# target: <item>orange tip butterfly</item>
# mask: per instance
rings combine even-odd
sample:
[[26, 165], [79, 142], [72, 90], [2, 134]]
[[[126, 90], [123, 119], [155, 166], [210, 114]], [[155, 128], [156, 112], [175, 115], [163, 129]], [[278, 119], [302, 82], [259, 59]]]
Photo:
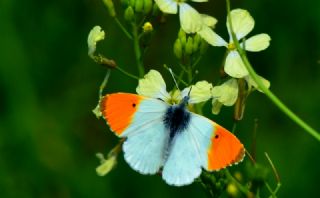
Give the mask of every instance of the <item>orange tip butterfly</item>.
[[[180, 186], [190, 184], [201, 174], [202, 168], [208, 171], [216, 171], [241, 161], [244, 157], [245, 150], [243, 144], [230, 132], [216, 123], [202, 116], [189, 111], [187, 106], [191, 100], [192, 91], [190, 95], [183, 96], [180, 103], [172, 105], [168, 103], [161, 97], [156, 98], [134, 94], [126, 93], [119, 93], [109, 94], [103, 97], [100, 104], [102, 114], [113, 132], [118, 136], [126, 139], [123, 145], [124, 157], [128, 164], [135, 170], [143, 174], [155, 174], [160, 171], [162, 172], [162, 177], [168, 185]], [[159, 92], [165, 90], [165, 84], [161, 80], [162, 76], [160, 80], [155, 83], [162, 85], [157, 88]], [[152, 86], [152, 84], [144, 84], [143, 80], [139, 82], [140, 88], [144, 86]]]

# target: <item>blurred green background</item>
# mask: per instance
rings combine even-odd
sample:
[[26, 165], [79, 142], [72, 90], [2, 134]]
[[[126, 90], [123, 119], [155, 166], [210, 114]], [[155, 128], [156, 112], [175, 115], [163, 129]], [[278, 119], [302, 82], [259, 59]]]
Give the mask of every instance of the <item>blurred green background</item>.
[[[107, 153], [119, 140], [111, 133], [103, 120], [97, 120], [91, 111], [97, 103], [99, 86], [105, 74], [106, 70], [87, 58], [87, 34], [94, 25], [100, 25], [106, 32], [106, 40], [99, 44], [99, 51], [116, 60], [129, 71], [136, 73], [132, 44], [118, 28], [100, 0], [49, 0], [45, 1], [35, 0], [20, 1], [16, 0], [1, 0], [0, 5], [0, 192], [0, 197], [162, 197], [206, 197], [200, 185], [196, 184], [180, 188], [172, 187], [165, 184], [159, 176], [143, 176], [134, 171], [125, 163], [121, 153], [117, 168], [105, 177], [96, 176], [95, 169], [99, 163], [95, 156], [97, 152]], [[303, 1], [297, 0], [286, 1], [266, 0], [237, 0], [232, 2], [234, 8], [239, 7], [249, 10], [257, 23], [251, 35], [265, 31], [272, 37], [271, 45], [265, 52], [248, 54], [258, 73], [271, 81], [271, 88], [284, 102], [313, 127], [320, 131], [320, 1], [316, 0]], [[254, 118], [259, 120], [257, 136], [257, 161], [269, 166], [262, 152], [268, 152], [279, 172], [283, 186], [278, 193], [279, 197], [313, 197], [319, 194], [318, 189], [320, 177], [320, 143], [305, 132], [283, 114], [263, 94], [255, 93], [249, 97], [244, 118], [239, 124], [237, 135], [249, 150], [251, 146]], [[157, 68], [165, 75], [169, 85], [172, 85], [172, 79], [160, 66], [165, 63], [173, 67], [177, 62], [172, 52], [172, 46], [179, 28], [178, 16], [169, 16], [167, 22], [160, 27], [156, 33], [145, 61], [146, 69]], [[225, 49], [211, 47], [199, 65], [200, 77], [215, 82]], [[215, 16], [219, 21], [216, 31], [226, 38], [225, 19], [225, 1], [215, 0], [205, 4], [192, 4], [202, 12]], [[117, 71], [113, 71], [106, 92], [133, 92], [138, 82], [128, 78]], [[224, 108], [219, 116], [206, 115], [228, 128], [232, 128], [232, 108]], [[270, 173], [268, 181], [274, 185], [274, 177]]]

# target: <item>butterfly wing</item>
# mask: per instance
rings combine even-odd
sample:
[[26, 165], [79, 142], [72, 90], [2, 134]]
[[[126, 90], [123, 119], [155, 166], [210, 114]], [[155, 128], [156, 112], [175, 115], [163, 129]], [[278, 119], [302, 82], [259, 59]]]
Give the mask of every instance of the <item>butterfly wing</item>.
[[143, 174], [155, 174], [163, 164], [164, 158], [165, 147], [167, 144], [168, 138], [168, 134], [165, 129], [163, 122], [163, 116], [168, 106], [165, 102], [157, 99], [149, 98], [134, 94], [120, 93], [111, 94], [104, 97], [101, 103], [101, 108], [103, 115], [110, 127], [118, 136], [127, 138], [123, 146], [124, 156], [129, 165], [135, 170]]
[[174, 138], [168, 159], [165, 163], [162, 174], [163, 178], [168, 184], [178, 186], [190, 184], [201, 174], [201, 168], [211, 171], [221, 169], [227, 166], [240, 161], [244, 155], [244, 150], [243, 146], [235, 136], [222, 127], [210, 120], [202, 116], [192, 113], [191, 114], [191, 118], [188, 127]]
[[201, 168], [207, 164], [207, 149], [211, 143], [211, 137], [214, 130], [212, 123], [206, 118], [196, 114], [191, 113], [190, 121], [186, 129], [178, 133], [174, 138], [171, 144], [170, 152], [167, 160], [165, 163], [162, 174], [163, 178], [168, 184], [178, 186], [186, 185], [192, 183], [201, 173]]
[[236, 136], [218, 124], [211, 121], [214, 127], [215, 128], [213, 137], [211, 139], [211, 143], [209, 147], [208, 148], [208, 162], [207, 166], [203, 167], [207, 170], [212, 171], [216, 171], [224, 168], [231, 165], [236, 164], [243, 160], [243, 159], [245, 155], [245, 149], [243, 145]]

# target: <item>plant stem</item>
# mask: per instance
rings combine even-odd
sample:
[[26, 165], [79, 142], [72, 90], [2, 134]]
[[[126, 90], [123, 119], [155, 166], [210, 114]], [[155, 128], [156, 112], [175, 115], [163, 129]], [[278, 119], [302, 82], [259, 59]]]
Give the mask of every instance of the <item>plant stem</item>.
[[117, 24], [127, 37], [131, 40], [133, 39], [131, 35], [127, 30], [122, 24], [117, 17], [114, 17], [114, 21], [115, 20]]
[[103, 91], [106, 86], [107, 83], [111, 73], [111, 69], [108, 69], [103, 81], [100, 86], [99, 89], [99, 99], [102, 98], [103, 94]]
[[136, 61], [137, 66], [139, 74], [140, 79], [141, 78], [144, 76], [145, 70], [144, 72], [144, 67], [142, 61], [140, 46], [139, 41], [138, 28], [135, 22], [134, 24], [133, 22], [132, 27], [134, 49]]
[[118, 66], [114, 68], [116, 69], [125, 75], [134, 79], [139, 80], [139, 77], [135, 76], [136, 75], [131, 74], [128, 72], [127, 72], [123, 69]]
[[320, 134], [314, 129], [305, 122], [292, 111], [275, 95], [266, 87], [265, 87], [263, 83], [258, 76], [251, 65], [246, 55], [244, 50], [241, 47], [233, 30], [231, 17], [230, 12], [230, 0], [226, 0], [227, 5], [228, 21], [233, 41], [236, 47], [245, 66], [253, 80], [257, 83], [258, 86], [277, 107], [293, 121], [311, 135], [319, 141], [320, 141]]

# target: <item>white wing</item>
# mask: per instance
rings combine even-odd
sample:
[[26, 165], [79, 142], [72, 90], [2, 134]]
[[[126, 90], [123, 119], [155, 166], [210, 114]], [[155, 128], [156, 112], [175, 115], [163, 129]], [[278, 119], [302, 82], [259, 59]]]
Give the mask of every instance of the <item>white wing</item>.
[[192, 113], [191, 114], [190, 123], [186, 129], [177, 134], [172, 142], [170, 151], [167, 161], [165, 162], [162, 174], [163, 179], [170, 185], [180, 186], [189, 184], [193, 182], [201, 173], [201, 167], [207, 167], [208, 159], [207, 154], [208, 156], [207, 150], [210, 145], [212, 136], [214, 132], [214, 126], [210, 120], [202, 116]]
[[166, 103], [161, 101], [157, 99], [153, 99], [149, 98], [142, 101], [137, 111], [134, 115], [133, 121], [129, 127], [125, 130], [121, 136], [127, 137], [127, 139], [124, 143], [123, 147], [124, 155], [125, 159], [130, 166], [135, 170], [143, 174], [155, 174], [160, 168], [164, 162], [164, 157], [168, 140], [169, 135], [163, 123], [163, 117], [168, 107]]

